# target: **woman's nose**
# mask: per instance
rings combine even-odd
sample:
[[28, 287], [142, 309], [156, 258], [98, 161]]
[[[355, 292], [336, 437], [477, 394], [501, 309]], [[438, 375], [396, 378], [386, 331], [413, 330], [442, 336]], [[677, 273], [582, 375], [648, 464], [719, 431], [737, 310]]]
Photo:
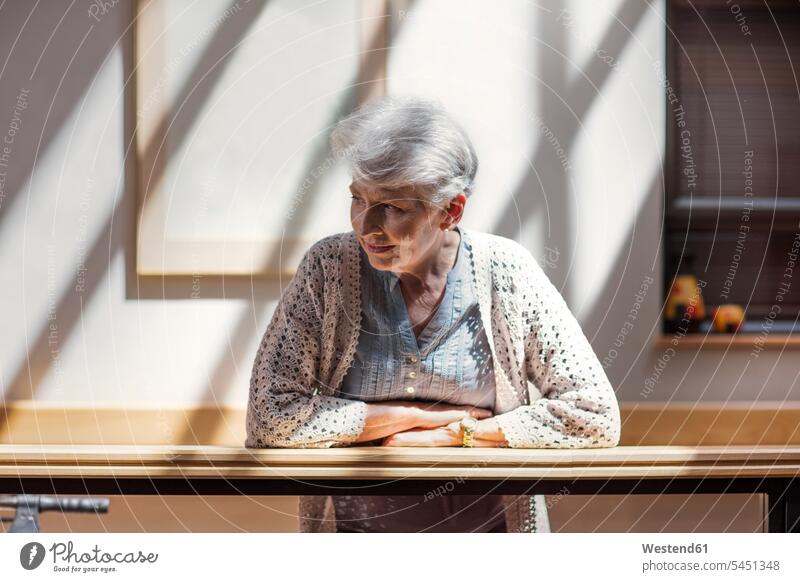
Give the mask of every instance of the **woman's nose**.
[[381, 232], [382, 228], [382, 221], [379, 212], [380, 208], [379, 205], [372, 205], [365, 210], [358, 216], [355, 218], [358, 226], [356, 230], [363, 236], [376, 232]]

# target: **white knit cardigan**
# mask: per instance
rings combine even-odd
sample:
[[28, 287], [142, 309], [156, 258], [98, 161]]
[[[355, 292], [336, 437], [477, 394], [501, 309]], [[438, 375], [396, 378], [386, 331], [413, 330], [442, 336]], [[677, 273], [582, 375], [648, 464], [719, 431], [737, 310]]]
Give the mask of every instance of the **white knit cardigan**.
[[[460, 228], [470, 255], [481, 316], [492, 354], [496, 386], [494, 417], [504, 432], [509, 448], [589, 448], [617, 446], [620, 434], [620, 416], [615, 394], [590, 344], [563, 299], [531, 254], [520, 244], [504, 237]], [[291, 283], [284, 290], [259, 347], [253, 366], [246, 420], [246, 448], [323, 448], [351, 445], [364, 429], [367, 403], [338, 396], [344, 375], [353, 363], [361, 326], [360, 253], [354, 231], [324, 237], [306, 252]], [[505, 495], [504, 500], [508, 532], [550, 532], [545, 496]], [[330, 494], [299, 498], [299, 530], [303, 532], [333, 532], [336, 528], [334, 507]]]

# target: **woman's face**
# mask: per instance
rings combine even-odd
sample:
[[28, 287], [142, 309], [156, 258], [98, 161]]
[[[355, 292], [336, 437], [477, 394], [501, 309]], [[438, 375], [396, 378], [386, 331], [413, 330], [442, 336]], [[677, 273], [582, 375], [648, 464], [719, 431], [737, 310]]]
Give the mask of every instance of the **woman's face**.
[[458, 220], [453, 220], [450, 212], [442, 206], [433, 204], [420, 192], [411, 187], [394, 190], [374, 189], [363, 183], [355, 181], [349, 186], [352, 195], [351, 210], [351, 225], [372, 266], [377, 269], [396, 272], [411, 271], [417, 266], [429, 260], [434, 246], [441, 244], [442, 225], [454, 225]]

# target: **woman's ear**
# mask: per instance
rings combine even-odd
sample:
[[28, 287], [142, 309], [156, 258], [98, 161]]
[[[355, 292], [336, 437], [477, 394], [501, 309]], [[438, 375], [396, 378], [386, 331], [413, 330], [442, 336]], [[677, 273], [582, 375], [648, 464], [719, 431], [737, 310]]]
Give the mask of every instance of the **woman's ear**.
[[463, 216], [465, 203], [466, 203], [466, 197], [463, 192], [456, 195], [450, 202], [446, 210], [448, 218], [451, 222], [449, 226], [451, 228], [459, 222]]
[[463, 193], [459, 193], [446, 204], [448, 205], [440, 207], [443, 212], [443, 216], [439, 226], [443, 230], [450, 230], [460, 221], [463, 215], [466, 197]]

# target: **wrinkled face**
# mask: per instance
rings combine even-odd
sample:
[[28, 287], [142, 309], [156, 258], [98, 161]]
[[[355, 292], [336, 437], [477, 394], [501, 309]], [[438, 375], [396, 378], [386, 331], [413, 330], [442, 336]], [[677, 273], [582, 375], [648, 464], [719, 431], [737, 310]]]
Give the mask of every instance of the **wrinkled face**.
[[355, 181], [349, 185], [352, 197], [351, 208], [351, 225], [372, 266], [377, 269], [398, 272], [408, 271], [410, 266], [420, 264], [422, 258], [430, 255], [431, 247], [437, 243], [442, 233], [441, 226], [449, 216], [444, 208], [429, 201], [423, 192], [416, 191], [411, 187], [395, 190], [376, 189]]

